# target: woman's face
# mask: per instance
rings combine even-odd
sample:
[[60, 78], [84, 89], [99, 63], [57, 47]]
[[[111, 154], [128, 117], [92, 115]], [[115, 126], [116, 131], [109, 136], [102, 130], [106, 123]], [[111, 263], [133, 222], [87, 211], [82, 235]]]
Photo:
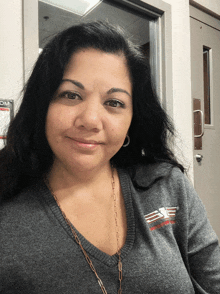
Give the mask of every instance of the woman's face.
[[109, 167], [109, 161], [118, 151], [122, 147], [132, 119], [132, 85], [125, 59], [123, 56], [107, 53], [93, 49], [86, 49], [75, 53], [71, 58], [65, 70], [62, 81], [52, 101], [49, 106], [46, 122], [46, 134], [48, 142], [55, 156], [54, 164], [59, 170], [63, 168], [66, 170], [79, 171], [91, 170], [95, 168], [101, 168], [108, 164]]

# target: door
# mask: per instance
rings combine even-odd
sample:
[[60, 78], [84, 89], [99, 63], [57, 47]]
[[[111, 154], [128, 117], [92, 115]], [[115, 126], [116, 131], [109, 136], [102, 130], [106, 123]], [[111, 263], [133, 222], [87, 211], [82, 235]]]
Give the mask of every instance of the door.
[[[210, 222], [220, 239], [220, 150], [219, 152], [220, 144], [220, 21], [214, 20], [215, 26], [211, 26], [209, 20], [211, 16], [206, 15], [200, 11], [197, 19], [195, 9], [192, 17], [192, 10], [191, 13], [191, 56], [192, 78], [192, 95], [194, 110], [194, 136], [197, 136], [194, 139], [194, 172], [195, 188], [206, 208]], [[202, 14], [202, 22], [199, 17]], [[206, 17], [208, 21], [206, 22]]]

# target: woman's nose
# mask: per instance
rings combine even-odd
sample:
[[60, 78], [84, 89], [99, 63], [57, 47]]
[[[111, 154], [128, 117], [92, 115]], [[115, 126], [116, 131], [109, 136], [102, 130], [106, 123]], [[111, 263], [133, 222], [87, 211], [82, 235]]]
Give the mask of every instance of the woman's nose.
[[77, 114], [75, 121], [75, 126], [79, 128], [84, 128], [89, 131], [94, 130], [92, 131], [97, 131], [101, 130], [102, 126], [102, 111], [100, 103], [91, 101], [90, 102], [84, 101], [80, 106], [79, 112]]

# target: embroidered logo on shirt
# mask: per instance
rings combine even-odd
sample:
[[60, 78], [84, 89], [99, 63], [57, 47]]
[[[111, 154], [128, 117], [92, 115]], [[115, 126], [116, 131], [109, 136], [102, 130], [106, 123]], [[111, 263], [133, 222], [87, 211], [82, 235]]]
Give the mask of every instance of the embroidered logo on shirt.
[[[150, 224], [150, 230], [152, 231], [154, 230], [162, 227], [169, 224], [175, 224], [176, 220], [175, 222], [176, 211], [178, 210], [178, 207], [161, 207], [163, 208], [159, 208], [159, 210], [155, 210], [155, 211], [144, 216], [148, 224]], [[153, 223], [159, 221], [157, 220], [162, 220], [164, 221], [159, 223], [159, 224], [152, 226]]]

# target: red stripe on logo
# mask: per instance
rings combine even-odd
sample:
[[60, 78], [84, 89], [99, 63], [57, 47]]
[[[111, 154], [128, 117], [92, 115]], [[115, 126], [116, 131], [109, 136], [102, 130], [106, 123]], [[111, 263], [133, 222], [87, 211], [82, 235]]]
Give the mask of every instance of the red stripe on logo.
[[166, 221], [151, 228], [150, 227], [150, 231], [152, 231], [162, 227], [169, 224], [174, 224], [177, 222], [175, 220], [171, 220], [171, 221], [168, 220]]
[[0, 111], [10, 111], [10, 109], [8, 108], [0, 108]]

